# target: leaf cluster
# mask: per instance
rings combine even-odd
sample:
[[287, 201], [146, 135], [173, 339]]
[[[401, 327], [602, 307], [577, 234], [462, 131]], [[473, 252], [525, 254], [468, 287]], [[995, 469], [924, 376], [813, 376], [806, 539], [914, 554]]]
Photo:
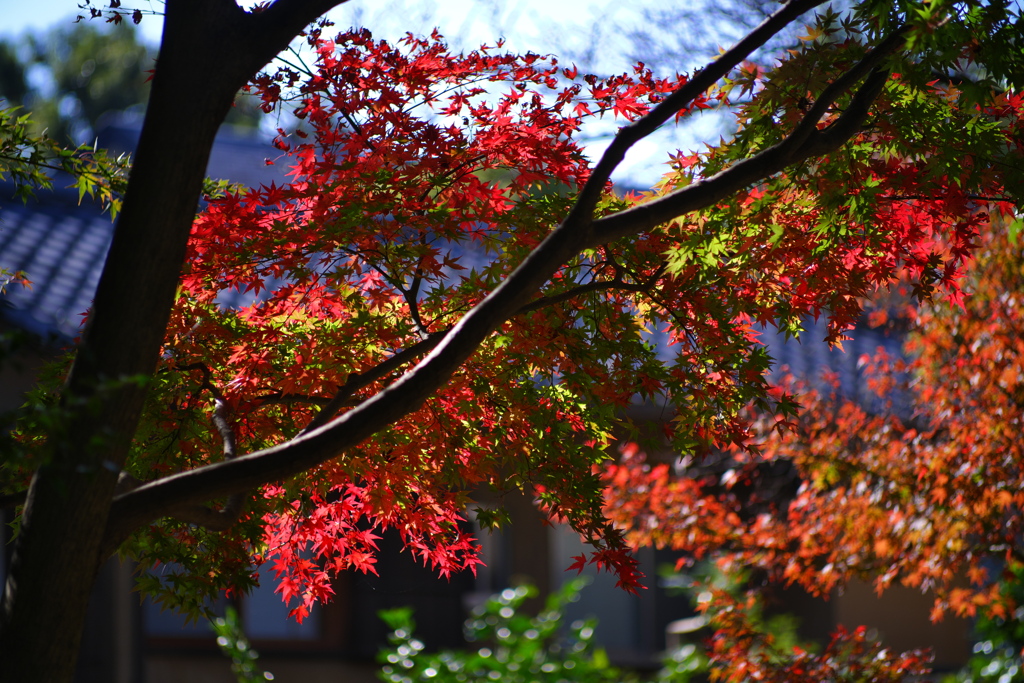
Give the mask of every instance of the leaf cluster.
[[[596, 620], [590, 619], [564, 624], [564, 610], [568, 604], [577, 600], [587, 580], [577, 578], [549, 596], [539, 614], [530, 617], [524, 610], [524, 602], [537, 594], [532, 586], [510, 588], [492, 596], [475, 610], [466, 622], [466, 635], [468, 643], [480, 645], [474, 649], [426, 653], [423, 643], [414, 637], [415, 626], [410, 608], [383, 611], [380, 615], [392, 630], [389, 639], [391, 647], [382, 651], [378, 658], [382, 664], [380, 679], [386, 683], [410, 683], [414, 681], [463, 682], [509, 681], [515, 683], [562, 683], [566, 682], [595, 683], [638, 679], [635, 675], [625, 673], [610, 665], [607, 656], [595, 641]], [[684, 683], [703, 670], [703, 660], [691, 645], [673, 655], [655, 679], [660, 683]]]
[[223, 654], [232, 660], [231, 669], [238, 683], [256, 683], [267, 680], [273, 680], [274, 676], [268, 672], [259, 670], [257, 651], [252, 648], [242, 627], [237, 610], [230, 606], [226, 608], [224, 616], [211, 619], [210, 624], [216, 636], [216, 641]]
[[15, 198], [26, 202], [34, 197], [36, 191], [53, 189], [55, 180], [59, 182], [66, 180], [77, 190], [80, 201], [87, 196], [95, 200], [113, 217], [117, 216], [126, 185], [129, 157], [122, 155], [112, 158], [103, 150], [87, 146], [67, 147], [45, 134], [34, 134], [31, 114], [20, 113], [16, 108], [0, 108], [0, 180], [10, 180], [14, 185]]

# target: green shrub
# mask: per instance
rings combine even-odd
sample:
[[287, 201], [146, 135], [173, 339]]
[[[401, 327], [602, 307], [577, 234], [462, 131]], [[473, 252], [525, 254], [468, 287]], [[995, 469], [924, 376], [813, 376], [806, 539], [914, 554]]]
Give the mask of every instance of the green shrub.
[[[422, 642], [415, 638], [412, 611], [406, 608], [385, 611], [380, 615], [393, 631], [389, 637], [391, 648], [382, 651], [379, 658], [383, 666], [379, 677], [386, 683], [578, 683], [610, 683], [638, 679], [611, 666], [605, 653], [594, 641], [596, 620], [575, 621], [567, 630], [563, 629], [564, 607], [575, 600], [586, 582], [585, 578], [571, 581], [547, 599], [545, 608], [534, 618], [522, 613], [523, 602], [538, 592], [531, 586], [506, 589], [475, 610], [465, 624], [467, 641], [476, 645], [476, 649], [427, 653]], [[657, 679], [659, 683], [685, 683], [694, 673], [703, 669], [703, 659], [692, 645], [671, 655]]]
[[1007, 604], [1017, 607], [1004, 617], [992, 616], [985, 614], [979, 615], [974, 625], [975, 643], [972, 656], [963, 670], [944, 679], [944, 683], [1024, 683], [1024, 664], [1021, 654], [1024, 643], [1024, 600], [1024, 566], [1015, 564], [1004, 569], [1000, 583], [1000, 590]]
[[261, 670], [258, 666], [258, 654], [250, 645], [242, 627], [236, 610], [230, 606], [226, 608], [225, 617], [218, 617], [210, 620], [211, 626], [217, 636], [216, 641], [223, 654], [232, 660], [231, 669], [238, 683], [256, 683], [275, 679], [272, 673]]

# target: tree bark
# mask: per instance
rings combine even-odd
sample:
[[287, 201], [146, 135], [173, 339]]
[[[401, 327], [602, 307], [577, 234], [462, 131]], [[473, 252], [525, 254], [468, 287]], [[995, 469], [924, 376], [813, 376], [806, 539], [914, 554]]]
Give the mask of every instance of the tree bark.
[[126, 459], [145, 395], [145, 380], [154, 370], [167, 324], [213, 140], [239, 89], [313, 20], [340, 0], [280, 0], [260, 14], [247, 14], [231, 0], [168, 0], [161, 46], [147, 111], [123, 206], [87, 326], [61, 400], [63, 420], [59, 429], [49, 434], [43, 464], [32, 479], [0, 608], [0, 681], [71, 681], [75, 666], [86, 605], [96, 574], [106, 555], [101, 546], [118, 475]]

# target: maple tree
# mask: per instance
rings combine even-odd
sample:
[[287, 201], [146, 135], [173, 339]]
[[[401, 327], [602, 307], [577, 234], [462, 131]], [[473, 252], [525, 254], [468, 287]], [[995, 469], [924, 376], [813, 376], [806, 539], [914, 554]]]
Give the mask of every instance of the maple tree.
[[[1017, 426], [1021, 418], [1021, 276], [1024, 271], [1016, 182], [998, 171], [961, 184], [979, 160], [970, 154], [965, 164], [944, 168], [932, 155], [869, 156], [861, 168], [878, 200], [863, 207], [862, 221], [898, 221], [914, 230], [913, 240], [934, 259], [919, 272], [897, 269], [891, 285], [869, 309], [868, 321], [903, 336], [904, 356], [892, 357], [883, 350], [859, 359], [875, 400], [866, 404], [843, 395], [838, 376], [781, 379], [777, 391], [795, 395], [799, 408], [788, 415], [751, 412], [750, 431], [730, 443], [720, 439], [676, 464], [651, 461], [634, 442], [625, 446], [620, 461], [606, 470], [609, 515], [636, 545], [653, 544], [716, 559], [726, 571], [758, 569], [768, 579], [824, 597], [854, 578], [871, 582], [879, 593], [896, 584], [922, 589], [934, 595], [933, 620], [947, 613], [998, 620], [1010, 617], [1016, 604], [999, 579], [1019, 571], [1021, 564], [1021, 460]], [[922, 653], [908, 653], [877, 672], [869, 667], [884, 658], [866, 647], [863, 633], [840, 631], [824, 653], [767, 658], [768, 645], [743, 617], [749, 603], [718, 590], [704, 606], [719, 631], [713, 641], [713, 663], [727, 680], [813, 680], [907, 675], [925, 670]], [[978, 125], [991, 126], [1007, 143], [990, 147], [985, 159], [1020, 167], [1021, 94], [1007, 89], [976, 110]], [[958, 275], [940, 261], [965, 256], [970, 247], [970, 268]], [[964, 226], [970, 243], [949, 241], [946, 225]], [[871, 132], [878, 143], [888, 138], [890, 119]], [[953, 101], [956, 85], [935, 82]], [[855, 213], [853, 201], [842, 210]]]
[[[1017, 234], [1019, 218], [1012, 217], [981, 229], [972, 267], [962, 286], [967, 295], [959, 306], [941, 300], [894, 311], [879, 307], [871, 317], [875, 325], [893, 324], [907, 326], [903, 357], [893, 358], [883, 353], [861, 359], [881, 407], [871, 412], [834, 394], [807, 392], [798, 431], [772, 437], [764, 446], [770, 457], [791, 459], [804, 472], [808, 482], [797, 500], [799, 508], [789, 515], [810, 542], [788, 542], [792, 556], [775, 565], [788, 579], [820, 591], [856, 576], [872, 582], [879, 594], [894, 583], [919, 588], [934, 595], [933, 620], [947, 613], [981, 619], [982, 624], [1001, 623], [1019, 613], [1019, 596], [1006, 588], [1017, 584], [1022, 565], [1021, 546], [1020, 454], [1016, 426], [1021, 418], [1020, 291], [1024, 260]], [[858, 525], [835, 522], [856, 513]], [[825, 511], [832, 523], [809, 521]], [[826, 583], [820, 580], [821, 567], [830, 569]], [[831, 543], [827, 551], [820, 542], [827, 533]]]
[[[372, 571], [378, 532], [394, 527], [412, 553], [443, 574], [475, 567], [477, 549], [460, 524], [477, 488], [528, 489], [552, 518], [567, 520], [595, 549], [585, 561], [615, 571], [627, 590], [639, 581], [623, 527], [605, 506], [600, 467], [627, 408], [637, 397], [667, 402], [674, 414], [665, 434], [682, 454], [750, 441], [749, 405], [791, 423], [797, 405], [763, 376], [770, 360], [755, 338], [759, 323], [793, 330], [804, 316], [828, 314], [832, 340], [859, 317], [863, 298], [901, 273], [954, 295], [985, 213], [980, 197], [1009, 201], [1020, 180], [1016, 157], [1020, 100], [1011, 90], [991, 101], [991, 93], [1015, 75], [1012, 45], [1019, 17], [1001, 3], [867, 4], [846, 15], [824, 10], [805, 40], [770, 71], [743, 60], [818, 1], [793, 0], [703, 70], [664, 80], [640, 65], [632, 73], [606, 78], [583, 75], [550, 57], [506, 54], [499, 45], [453, 55], [440, 36], [408, 37], [395, 46], [357, 28], [334, 35], [320, 22], [303, 33], [316, 61], [258, 72], [333, 1], [280, 0], [247, 13], [228, 1], [170, 0], [149, 107], [104, 275], [58, 403], [25, 417], [19, 449], [4, 462], [4, 492], [17, 498], [29, 483], [0, 623], [4, 678], [68, 678], [89, 586], [100, 563], [119, 549], [144, 563], [176, 563], [182, 571], [168, 584], [143, 577], [143, 588], [182, 609], [197, 611], [206, 596], [251, 585], [253, 565], [269, 564], [298, 618], [331, 593], [330, 577], [349, 568]], [[194, 214], [213, 134], [244, 85], [268, 110], [288, 106], [302, 123], [294, 133], [279, 132], [273, 162], [289, 169], [287, 183], [209, 194], [202, 212]], [[731, 101], [737, 103], [741, 128], [732, 140], [700, 154], [675, 153], [664, 182], [652, 192], [617, 196], [608, 180], [629, 148], [664, 124]], [[576, 138], [583, 119], [618, 116], [626, 123], [598, 162], [591, 165]], [[958, 87], [935, 82], [935, 76], [975, 64], [982, 71]], [[669, 498], [623, 495], [622, 511]], [[622, 467], [608, 475], [627, 492], [633, 470]], [[224, 294], [250, 294], [251, 305], [226, 306]], [[502, 512], [480, 510], [484, 525], [501, 523]], [[660, 521], [641, 533], [669, 533]]]

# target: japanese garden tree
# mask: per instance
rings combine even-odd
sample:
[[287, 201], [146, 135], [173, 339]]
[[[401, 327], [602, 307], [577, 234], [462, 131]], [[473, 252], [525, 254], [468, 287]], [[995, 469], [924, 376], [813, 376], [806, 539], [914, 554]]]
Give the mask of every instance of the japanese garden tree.
[[[498, 45], [453, 55], [437, 34], [389, 44], [358, 28], [337, 32], [317, 20], [336, 0], [277, 0], [246, 12], [229, 0], [170, 0], [141, 138], [122, 197], [118, 175], [86, 152], [57, 159], [121, 210], [93, 309], [59, 392], [40, 392], [4, 462], [2, 492], [20, 504], [17, 537], [0, 615], [0, 678], [69, 680], [89, 590], [100, 564], [114, 553], [182, 567], [171, 588], [143, 576], [143, 587], [181, 609], [197, 611], [207, 596], [250, 585], [255, 565], [275, 572], [297, 618], [331, 593], [330, 576], [350, 568], [372, 571], [378, 531], [393, 527], [412, 553], [443, 574], [471, 569], [479, 560], [460, 524], [478, 489], [527, 490], [550, 517], [568, 521], [595, 549], [585, 561], [616, 572], [627, 590], [639, 581], [624, 530], [606, 517], [601, 469], [635, 399], [663, 401], [670, 413], [665, 436], [679, 454], [750, 443], [752, 406], [776, 418], [781, 429], [797, 418], [793, 396], [767, 382], [768, 355], [755, 339], [757, 324], [795, 330], [806, 315], [827, 315], [833, 341], [859, 318], [864, 300], [902, 275], [915, 282], [919, 297], [940, 289], [955, 298], [977, 236], [994, 216], [1013, 212], [1020, 183], [1020, 18], [1007, 3], [865, 3], [842, 15], [822, 9], [799, 46], [768, 71], [745, 59], [820, 2], [792, 0], [702, 70], [664, 79], [639, 66], [630, 74], [596, 79], [550, 57], [508, 54]], [[268, 156], [288, 170], [288, 182], [250, 189], [204, 186], [203, 173], [214, 135], [243, 87], [258, 97], [267, 111], [286, 107], [303, 123], [292, 133], [281, 132]], [[608, 179], [630, 147], [662, 126], [723, 102], [736, 102], [740, 129], [733, 139], [700, 153], [672, 152], [664, 181], [650, 192], [617, 196]], [[618, 116], [625, 125], [599, 160], [589, 160], [575, 139], [585, 118]], [[266, 65], [300, 33], [316, 57], [276, 67]], [[25, 156], [3, 156], [7, 171], [31, 183]], [[226, 290], [252, 294], [252, 304], [230, 308], [217, 302]], [[501, 524], [501, 510], [479, 511], [483, 524]]]
[[[869, 320], [904, 336], [904, 356], [894, 358], [881, 351], [860, 359], [877, 400], [867, 405], [844, 396], [829, 383], [816, 389], [790, 379], [786, 385], [798, 392], [801, 409], [793, 429], [777, 430], [770, 415], [758, 423], [758, 457], [727, 451], [674, 473], [665, 465], [651, 464], [634, 448], [611, 470], [610, 509], [636, 543], [650, 542], [717, 558], [726, 567], [757, 568], [765, 577], [825, 595], [855, 578], [870, 582], [880, 594], [894, 584], [925, 590], [934, 596], [933, 619], [950, 613], [998, 626], [1019, 616], [1019, 578], [1024, 562], [1021, 540], [1024, 511], [1019, 430], [1022, 414], [1021, 294], [1024, 259], [1018, 221], [979, 225], [978, 246], [962, 286], [964, 297], [958, 304], [943, 299], [915, 304], [897, 291], [875, 303]], [[798, 475], [800, 484], [781, 495], [771, 480], [772, 467], [783, 464]], [[722, 662], [745, 662], [738, 648], [723, 653]], [[652, 517], [659, 521], [653, 533], [644, 531]]]

